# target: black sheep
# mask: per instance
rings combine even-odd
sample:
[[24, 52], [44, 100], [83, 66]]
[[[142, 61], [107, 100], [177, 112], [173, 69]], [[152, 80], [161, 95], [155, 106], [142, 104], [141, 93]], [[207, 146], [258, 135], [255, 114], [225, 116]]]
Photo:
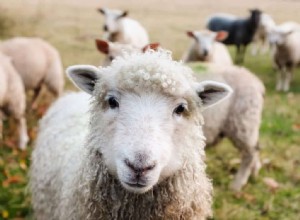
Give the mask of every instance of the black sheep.
[[223, 42], [224, 44], [231, 45], [236, 45], [237, 49], [237, 52], [235, 60], [236, 63], [242, 63], [244, 59], [244, 53], [245, 55], [247, 45], [251, 42], [255, 34], [258, 27], [259, 21], [260, 21], [261, 11], [257, 9], [252, 9], [254, 10], [250, 10], [250, 16], [247, 18], [234, 18], [228, 17], [224, 15], [219, 15], [213, 16], [208, 20], [207, 25], [207, 29], [214, 31], [227, 31], [229, 34], [227, 38]]

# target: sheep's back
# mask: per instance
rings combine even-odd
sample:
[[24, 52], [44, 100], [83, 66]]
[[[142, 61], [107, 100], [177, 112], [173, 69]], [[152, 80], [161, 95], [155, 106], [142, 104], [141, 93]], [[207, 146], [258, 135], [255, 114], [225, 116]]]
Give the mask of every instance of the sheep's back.
[[88, 125], [88, 119], [89, 95], [82, 92], [68, 94], [60, 98], [53, 104], [39, 123], [39, 131], [35, 148], [32, 154], [32, 162], [30, 178], [30, 183], [32, 194], [32, 201], [36, 219], [60, 219], [60, 213], [61, 204], [58, 202], [68, 203], [65, 197], [65, 193], [67, 193], [80, 165], [83, 148], [84, 139], [87, 133]]
[[220, 31], [224, 31], [228, 32], [228, 37], [223, 41], [221, 41], [225, 44], [232, 44], [234, 43], [234, 39], [235, 31], [234, 29], [235, 23], [237, 19], [232, 18], [225, 16], [214, 16], [209, 19], [207, 23], [207, 28], [212, 31], [216, 32]]
[[46, 71], [48, 63], [48, 59], [43, 46], [44, 42], [37, 38], [27, 38], [17, 37], [12, 39], [5, 41], [1, 43], [1, 51], [7, 55], [12, 58], [13, 64], [17, 71], [20, 75], [24, 83], [26, 89], [33, 89], [37, 87], [42, 81]]
[[137, 21], [130, 18], [125, 18], [121, 20], [121, 26], [120, 37], [118, 40], [118, 42], [126, 44], [134, 45], [133, 46], [138, 48], [142, 48], [148, 44], [149, 43], [149, 39], [148, 34], [144, 27], [138, 22]]

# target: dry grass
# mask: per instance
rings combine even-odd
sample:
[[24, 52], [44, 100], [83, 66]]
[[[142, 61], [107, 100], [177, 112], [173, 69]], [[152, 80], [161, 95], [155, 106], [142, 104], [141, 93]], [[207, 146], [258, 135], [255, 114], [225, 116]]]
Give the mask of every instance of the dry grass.
[[[103, 57], [95, 50], [94, 39], [102, 37], [102, 16], [96, 12], [96, 8], [103, 6], [114, 8], [129, 9], [131, 17], [138, 19], [147, 29], [153, 42], [159, 42], [166, 48], [172, 50], [175, 58], [179, 59], [189, 44], [189, 40], [185, 35], [186, 30], [203, 29], [206, 17], [213, 13], [220, 12], [234, 13], [241, 16], [246, 15], [249, 8], [259, 7], [271, 14], [278, 23], [289, 20], [300, 22], [299, 12], [300, 6], [300, 1], [292, 0], [221, 0], [215, 1], [193, 0], [175, 0], [171, 1], [161, 0], [142, 1], [134, 0], [99, 1], [93, 0], [13, 0], [5, 1], [1, 0], [0, 9], [15, 25], [5, 26], [8, 31], [4, 34], [4, 38], [15, 36], [37, 36], [46, 39], [59, 49], [63, 59], [64, 67], [81, 63], [99, 65]], [[225, 141], [217, 148], [208, 149], [208, 173], [214, 180], [215, 197], [214, 206], [215, 219], [300, 219], [300, 105], [300, 71], [297, 71], [292, 87], [292, 92], [288, 94], [279, 94], [274, 91], [275, 78], [268, 55], [253, 57], [248, 54], [245, 65], [258, 75], [266, 85], [267, 89], [265, 109], [261, 131], [262, 158], [266, 162], [257, 180], [252, 178], [242, 194], [234, 194], [227, 190], [227, 186], [238, 166], [233, 162], [239, 156], [229, 142]], [[0, 187], [0, 218], [21, 219], [31, 219], [30, 198], [26, 193], [27, 175], [31, 146], [27, 152], [18, 152], [8, 136], [0, 150], [0, 180], [3, 181]], [[30, 136], [35, 139], [37, 119], [44, 110], [42, 106], [37, 112], [28, 112]], [[271, 177], [280, 183], [280, 188], [275, 192], [268, 189], [263, 182], [263, 177]], [[66, 87], [71, 88], [70, 83]]]

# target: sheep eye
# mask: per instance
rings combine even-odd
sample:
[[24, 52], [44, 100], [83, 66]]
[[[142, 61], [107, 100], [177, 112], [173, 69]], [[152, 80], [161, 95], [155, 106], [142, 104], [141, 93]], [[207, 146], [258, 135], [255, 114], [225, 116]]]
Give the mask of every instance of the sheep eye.
[[185, 105], [183, 104], [178, 105], [174, 110], [174, 113], [178, 115], [181, 115], [186, 109]]
[[108, 99], [108, 103], [111, 109], [114, 109], [119, 107], [119, 104], [115, 97], [111, 97]]

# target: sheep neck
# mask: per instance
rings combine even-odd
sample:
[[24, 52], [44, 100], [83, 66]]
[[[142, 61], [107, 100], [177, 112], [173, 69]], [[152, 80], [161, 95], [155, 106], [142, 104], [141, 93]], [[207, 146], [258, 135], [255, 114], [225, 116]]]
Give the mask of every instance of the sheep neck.
[[113, 32], [115, 33], [111, 33], [108, 38], [109, 41], [113, 42], [117, 42], [119, 38], [119, 34], [120, 36], [119, 32]]
[[247, 28], [249, 32], [249, 34], [253, 35], [256, 31], [258, 27], [258, 23], [259, 22], [255, 21], [255, 18], [251, 16], [247, 19], [246, 18]]
[[[137, 194], [131, 193], [124, 189], [119, 182], [109, 173], [100, 153], [92, 152], [89, 165], [87, 170], [82, 173], [90, 173], [89, 177], [84, 175], [84, 179], [88, 178], [91, 181], [86, 185], [88, 193], [88, 199], [84, 199], [86, 195], [81, 198], [85, 200], [85, 207], [89, 207], [83, 215], [81, 219], [143, 219], [147, 220], [158, 219], [203, 219], [211, 214], [211, 183], [207, 178], [205, 174], [205, 170], [199, 167], [204, 166], [199, 155], [199, 162], [187, 164], [184, 169], [168, 179], [164, 180], [151, 190], [143, 194]], [[85, 189], [79, 189], [79, 195]]]
[[276, 45], [276, 50], [275, 59], [276, 59], [278, 63], [284, 63], [284, 64], [288, 62], [286, 61], [290, 61], [292, 60], [290, 51], [290, 47], [286, 44], [288, 43], [284, 43], [280, 45]]

